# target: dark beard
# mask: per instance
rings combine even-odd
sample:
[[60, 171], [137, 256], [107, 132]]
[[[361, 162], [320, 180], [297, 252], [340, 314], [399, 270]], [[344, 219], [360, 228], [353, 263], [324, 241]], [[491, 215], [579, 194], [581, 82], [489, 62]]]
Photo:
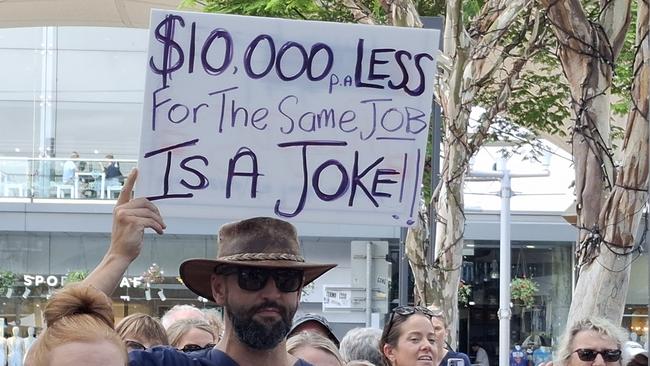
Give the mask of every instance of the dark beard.
[[[233, 325], [236, 335], [241, 342], [253, 349], [260, 350], [268, 350], [273, 348], [283, 341], [290, 330], [292, 314], [290, 314], [288, 309], [274, 302], [266, 302], [247, 311], [245, 310], [235, 313], [232, 306], [226, 306], [226, 311]], [[274, 307], [280, 309], [281, 320], [268, 326], [253, 319], [253, 315], [260, 309], [266, 307]]]

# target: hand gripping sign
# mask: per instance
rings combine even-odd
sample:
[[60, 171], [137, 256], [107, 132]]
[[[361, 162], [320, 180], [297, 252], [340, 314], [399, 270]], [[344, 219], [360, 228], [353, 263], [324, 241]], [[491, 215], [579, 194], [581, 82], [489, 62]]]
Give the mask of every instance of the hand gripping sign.
[[141, 171], [137, 194], [155, 201], [165, 213], [176, 216], [230, 218], [269, 216], [298, 221], [409, 226], [417, 213], [432, 99], [438, 34], [432, 30], [288, 20], [253, 17], [153, 10], [151, 22], [139, 164]]

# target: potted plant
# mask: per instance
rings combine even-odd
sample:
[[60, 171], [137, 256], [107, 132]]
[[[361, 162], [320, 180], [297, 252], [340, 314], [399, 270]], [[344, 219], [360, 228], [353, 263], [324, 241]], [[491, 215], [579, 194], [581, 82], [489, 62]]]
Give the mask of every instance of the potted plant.
[[469, 301], [472, 291], [471, 285], [466, 283], [465, 282], [461, 280], [459, 283], [458, 292], [458, 303], [461, 305], [466, 307], [469, 303]]
[[1, 272], [0, 273], [0, 292], [4, 292], [12, 288], [17, 280], [17, 275], [10, 271], [3, 271]]
[[525, 277], [521, 278], [516, 278], [512, 279], [510, 286], [511, 292], [511, 298], [522, 306], [526, 308], [531, 308], [534, 304], [535, 296], [539, 289], [537, 283], [531, 279]]
[[66, 278], [66, 283], [82, 282], [80, 281], [82, 281], [88, 276], [89, 272], [88, 270], [72, 270], [67, 273]]

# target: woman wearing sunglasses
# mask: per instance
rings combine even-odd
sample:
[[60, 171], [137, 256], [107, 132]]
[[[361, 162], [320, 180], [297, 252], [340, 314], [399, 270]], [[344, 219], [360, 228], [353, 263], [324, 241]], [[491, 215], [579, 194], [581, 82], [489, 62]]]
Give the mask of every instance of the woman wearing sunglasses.
[[124, 340], [128, 351], [137, 350], [145, 350], [155, 346], [169, 345], [167, 334], [159, 320], [143, 313], [136, 313], [123, 318], [116, 326], [116, 331], [120, 337]]
[[621, 351], [625, 338], [623, 330], [606, 319], [593, 317], [584, 319], [576, 322], [567, 330], [562, 340], [558, 349], [559, 360], [556, 366], [599, 366], [603, 365], [612, 366], [621, 366]]
[[319, 333], [311, 331], [303, 331], [294, 334], [289, 337], [286, 344], [287, 351], [291, 354], [308, 362], [315, 366], [343, 366], [344, 362], [335, 344], [329, 339]]
[[392, 311], [389, 319], [384, 328], [380, 342], [380, 349], [383, 353], [385, 364], [391, 366], [431, 366], [438, 365], [440, 360], [436, 343], [436, 335], [431, 320], [434, 315], [432, 311], [424, 307], [416, 306], [401, 306], [396, 308]]
[[184, 352], [192, 352], [206, 349], [213, 348], [217, 342], [217, 334], [215, 334], [214, 328], [206, 321], [198, 319], [180, 319], [170, 325], [167, 330], [167, 334], [169, 338], [170, 345]]

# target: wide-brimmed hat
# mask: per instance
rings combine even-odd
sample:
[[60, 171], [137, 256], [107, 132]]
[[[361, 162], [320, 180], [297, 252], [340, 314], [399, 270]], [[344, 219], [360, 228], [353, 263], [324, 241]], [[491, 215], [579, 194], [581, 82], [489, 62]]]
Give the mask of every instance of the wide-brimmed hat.
[[304, 285], [308, 284], [335, 266], [337, 264], [325, 264], [307, 263], [301, 255], [299, 241], [295, 227], [288, 222], [278, 219], [266, 217], [257, 217], [223, 225], [220, 229], [218, 237], [218, 254], [216, 259], [188, 259], [181, 264], [179, 270], [180, 276], [186, 286], [195, 293], [207, 299], [214, 301], [212, 294], [210, 277], [218, 268], [225, 265], [232, 266], [247, 266], [254, 267], [299, 269], [304, 271]]

